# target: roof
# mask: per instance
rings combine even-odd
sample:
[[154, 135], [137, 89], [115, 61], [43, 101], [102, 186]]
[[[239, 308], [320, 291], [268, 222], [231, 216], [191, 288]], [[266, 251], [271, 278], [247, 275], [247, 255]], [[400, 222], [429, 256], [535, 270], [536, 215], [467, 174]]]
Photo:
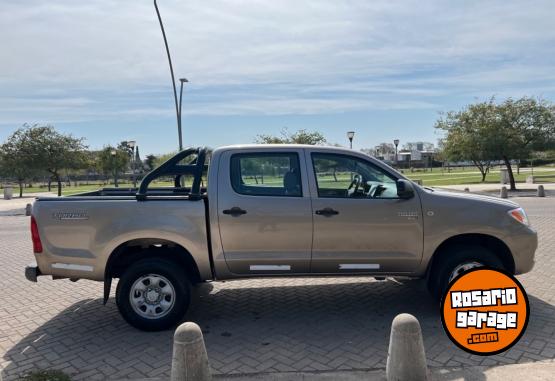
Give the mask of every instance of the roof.
[[243, 149], [262, 150], [267, 149], [269, 150], [278, 148], [279, 149], [315, 149], [321, 151], [323, 150], [338, 153], [338, 152], [352, 155], [368, 159], [369, 158], [373, 164], [383, 168], [391, 172], [395, 172], [399, 178], [403, 178], [406, 179], [406, 177], [382, 161], [361, 151], [349, 149], [351, 148], [332, 146], [309, 145], [295, 144], [243, 144], [239, 145], [235, 145], [221, 146], [214, 150], [214, 154], [224, 151], [234, 149]]
[[330, 146], [312, 145], [304, 144], [240, 144], [236, 145], [231, 145], [218, 147], [215, 151], [222, 151], [230, 149], [258, 149], [256, 150], [264, 149], [274, 149], [278, 148], [283, 149], [297, 149], [301, 148], [308, 149], [314, 149], [336, 151], [340, 151], [361, 153], [360, 151], [352, 150], [348, 148], [344, 147]]
[[329, 146], [321, 145], [299, 144], [258, 144], [254, 143], [252, 144], [240, 144], [230, 145], [218, 147], [218, 148], [259, 148], [263, 147], [278, 148], [312, 148], [316, 147], [321, 148], [346, 148], [344, 147]]

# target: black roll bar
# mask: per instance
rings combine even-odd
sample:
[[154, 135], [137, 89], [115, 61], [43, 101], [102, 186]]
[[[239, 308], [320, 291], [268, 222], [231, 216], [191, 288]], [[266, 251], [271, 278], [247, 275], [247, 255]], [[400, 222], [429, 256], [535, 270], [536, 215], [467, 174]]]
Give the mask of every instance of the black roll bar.
[[[147, 189], [151, 182], [156, 179], [163, 176], [175, 176], [174, 181], [175, 188], [181, 188], [180, 180], [183, 175], [193, 175], [193, 183], [189, 194], [190, 199], [201, 199], [201, 183], [203, 171], [205, 167], [206, 154], [207, 150], [205, 147], [194, 148], [190, 147], [183, 150], [147, 174], [143, 179], [136, 194], [137, 200], [142, 201], [147, 200]], [[183, 165], [178, 163], [186, 157], [196, 153], [197, 159], [192, 164]]]

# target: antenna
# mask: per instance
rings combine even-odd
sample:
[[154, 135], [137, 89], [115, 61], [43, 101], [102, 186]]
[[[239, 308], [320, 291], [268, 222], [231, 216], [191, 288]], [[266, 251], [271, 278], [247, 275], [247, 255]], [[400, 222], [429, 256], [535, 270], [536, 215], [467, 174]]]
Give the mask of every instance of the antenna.
[[[168, 59], [171, 76], [174, 95], [176, 113], [178, 130], [179, 146], [179, 151], [182, 151], [183, 148], [182, 143], [181, 116], [181, 111], [178, 102], [176, 86], [171, 57], [167, 40], [163, 24], [159, 10], [157, 4], [157, 0], [154, 0], [154, 6], [157, 14], [161, 29], [165, 45], [165, 47]], [[182, 94], [182, 87], [181, 92]], [[181, 93], [180, 96], [181, 99]]]

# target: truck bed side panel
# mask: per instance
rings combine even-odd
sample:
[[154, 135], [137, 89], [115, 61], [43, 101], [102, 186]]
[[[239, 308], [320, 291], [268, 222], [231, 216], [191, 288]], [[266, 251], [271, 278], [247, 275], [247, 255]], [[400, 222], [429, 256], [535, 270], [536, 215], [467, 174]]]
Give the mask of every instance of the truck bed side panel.
[[208, 250], [204, 203], [203, 200], [194, 201], [186, 200], [155, 200], [138, 202], [135, 198], [111, 200], [106, 198], [90, 199], [59, 200], [54, 201], [40, 200], [34, 203], [32, 212], [37, 221], [44, 252], [35, 255], [40, 269], [43, 274], [86, 279], [103, 280], [105, 267], [109, 257], [118, 246], [134, 239], [161, 239], [171, 241], [185, 248], [195, 259], [202, 279], [211, 279], [211, 274]]

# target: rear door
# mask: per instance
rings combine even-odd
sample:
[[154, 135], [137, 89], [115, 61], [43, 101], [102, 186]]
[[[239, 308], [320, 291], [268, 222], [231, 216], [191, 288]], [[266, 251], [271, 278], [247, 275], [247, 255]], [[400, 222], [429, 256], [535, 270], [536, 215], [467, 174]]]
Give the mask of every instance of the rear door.
[[302, 149], [276, 149], [270, 150], [232, 150], [223, 153], [218, 176], [218, 218], [222, 245], [226, 262], [231, 272], [238, 274], [270, 274], [309, 273], [312, 238], [312, 217], [311, 200], [309, 194], [304, 153]]
[[328, 152], [312, 151], [310, 155], [312, 173], [310, 178], [313, 189], [314, 234], [312, 264], [312, 273], [400, 273], [413, 271], [421, 261], [423, 246], [423, 229], [420, 203], [417, 192], [413, 198], [407, 200], [398, 198], [396, 188], [396, 177], [364, 157]]

